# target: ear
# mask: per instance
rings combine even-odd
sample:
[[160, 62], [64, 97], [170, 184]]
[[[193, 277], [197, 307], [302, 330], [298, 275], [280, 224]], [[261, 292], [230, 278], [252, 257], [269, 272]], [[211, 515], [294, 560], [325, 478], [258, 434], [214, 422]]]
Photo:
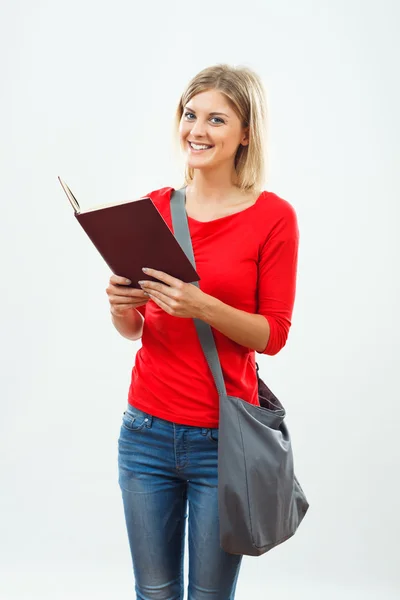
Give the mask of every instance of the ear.
[[242, 146], [247, 146], [249, 143], [249, 127], [247, 127], [243, 130], [243, 134], [241, 142], [240, 142]]

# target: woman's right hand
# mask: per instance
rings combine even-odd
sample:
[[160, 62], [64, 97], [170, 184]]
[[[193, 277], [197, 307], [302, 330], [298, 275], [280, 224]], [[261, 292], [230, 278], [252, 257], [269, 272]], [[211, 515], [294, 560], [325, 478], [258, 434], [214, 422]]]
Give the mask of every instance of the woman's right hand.
[[125, 277], [113, 275], [110, 278], [108, 287], [106, 289], [110, 305], [110, 310], [113, 315], [119, 317], [125, 316], [130, 312], [132, 308], [137, 308], [144, 305], [149, 301], [149, 297], [144, 294], [143, 290], [134, 288], [127, 287], [127, 281]]

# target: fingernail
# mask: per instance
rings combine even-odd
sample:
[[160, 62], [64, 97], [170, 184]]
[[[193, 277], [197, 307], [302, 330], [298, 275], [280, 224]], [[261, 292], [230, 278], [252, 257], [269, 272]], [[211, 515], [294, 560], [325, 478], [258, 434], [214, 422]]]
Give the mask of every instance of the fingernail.
[[125, 283], [128, 285], [131, 284], [131, 280], [127, 279], [125, 279]]
[[147, 268], [142, 268], [142, 271], [146, 273], [150, 270]]
[[141, 286], [146, 283], [144, 280], [140, 280], [139, 282], [138, 280], [138, 284]]

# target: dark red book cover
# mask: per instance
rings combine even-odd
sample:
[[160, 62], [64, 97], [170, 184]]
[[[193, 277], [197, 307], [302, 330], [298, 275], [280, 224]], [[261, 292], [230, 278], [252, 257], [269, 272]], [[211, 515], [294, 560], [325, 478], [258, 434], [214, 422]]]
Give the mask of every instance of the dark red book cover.
[[131, 287], [139, 288], [138, 280], [155, 280], [142, 272], [142, 267], [148, 267], [162, 271], [185, 282], [199, 281], [200, 278], [167, 224], [150, 198], [145, 198], [81, 212], [78, 202], [67, 185], [59, 178], [61, 184], [74, 210], [75, 217], [114, 274], [129, 278], [132, 282]]

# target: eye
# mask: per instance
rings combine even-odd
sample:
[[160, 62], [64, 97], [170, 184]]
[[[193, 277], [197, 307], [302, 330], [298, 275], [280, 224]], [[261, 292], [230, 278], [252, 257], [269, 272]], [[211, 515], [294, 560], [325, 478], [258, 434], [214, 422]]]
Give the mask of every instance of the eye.
[[[185, 112], [184, 113], [184, 117], [188, 120], [194, 120], [190, 117], [195, 117], [194, 113], [192, 113], [187, 111]], [[211, 121], [215, 120], [218, 121], [213, 123], [215, 124], [225, 124], [225, 121], [222, 119], [218, 117], [213, 117], [212, 116]]]

